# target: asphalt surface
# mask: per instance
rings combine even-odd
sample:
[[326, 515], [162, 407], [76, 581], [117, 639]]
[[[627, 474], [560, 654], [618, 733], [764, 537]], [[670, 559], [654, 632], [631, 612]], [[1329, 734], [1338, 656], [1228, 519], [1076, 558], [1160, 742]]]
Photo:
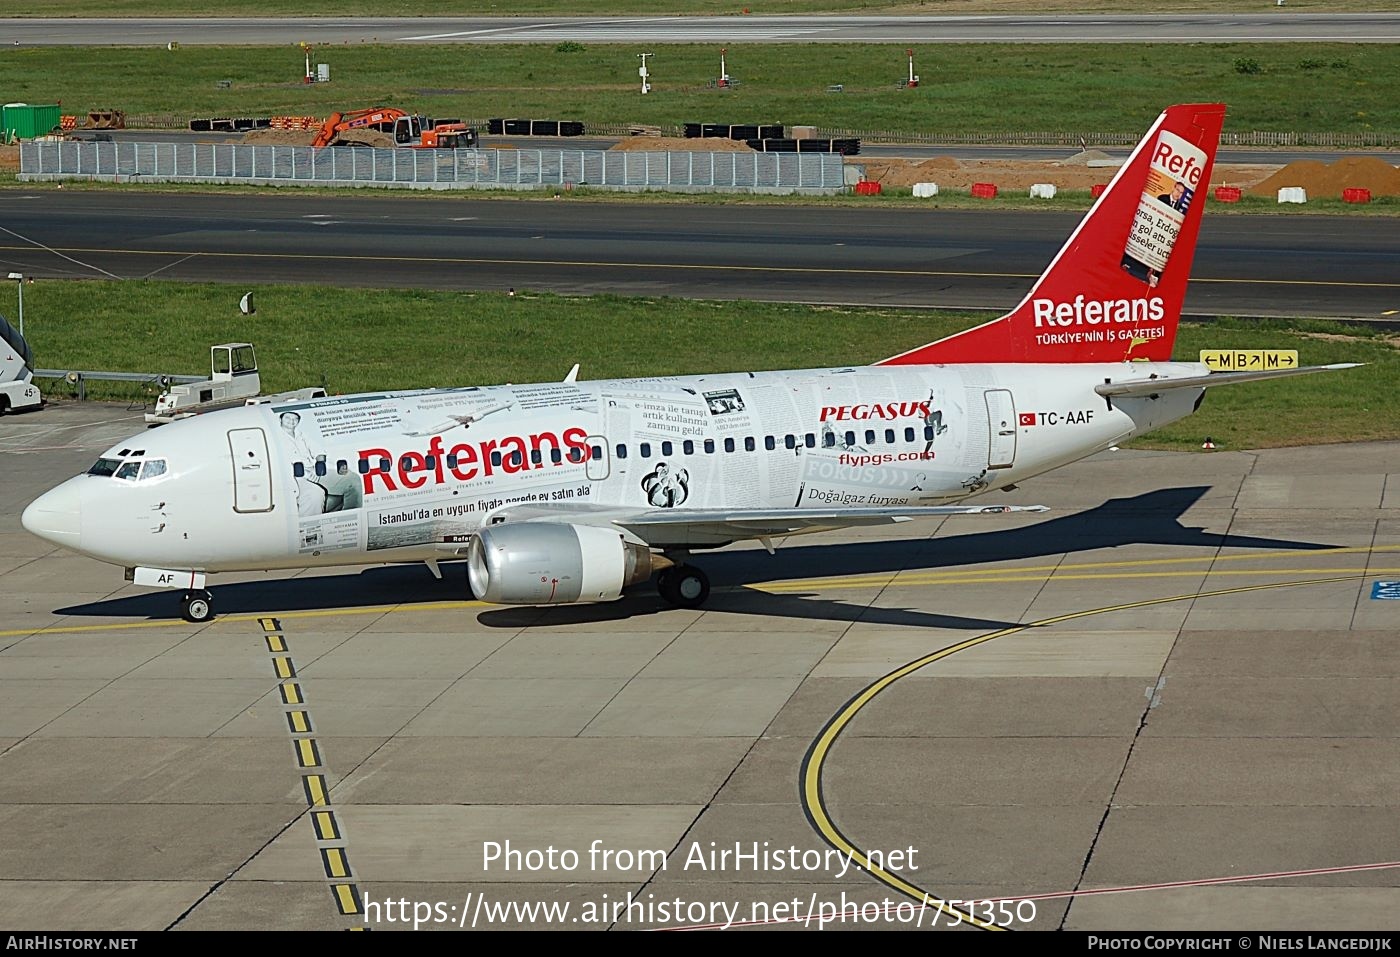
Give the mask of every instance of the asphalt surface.
[[1391, 42], [1400, 41], [1400, 14], [1371, 13], [1317, 14], [1275, 9], [1259, 14], [1064, 15], [1044, 16], [792, 16], [580, 18], [400, 18], [18, 19], [0, 20], [0, 34], [20, 45], [254, 44], [375, 42], [382, 43], [554, 43], [568, 40], [591, 43], [745, 43], [842, 42], [918, 44], [960, 42], [1257, 42], [1290, 41]]
[[[1017, 162], [1062, 162], [1080, 152], [1078, 147], [1016, 146], [988, 146], [959, 144], [875, 143], [863, 140], [859, 156], [922, 159], [943, 156], [972, 160], [1005, 160]], [[1353, 156], [1374, 156], [1394, 165], [1400, 165], [1400, 151], [1383, 149], [1359, 150], [1228, 148], [1218, 149], [1217, 162], [1221, 164], [1284, 165], [1297, 160], [1308, 159], [1326, 163]], [[196, 133], [180, 130], [131, 130], [105, 131], [81, 130], [73, 135], [74, 139], [85, 141], [204, 143], [244, 143], [245, 133]], [[590, 135], [575, 137], [516, 137], [481, 135], [479, 148], [608, 150], [621, 138]], [[1090, 147], [1125, 160], [1131, 150], [1120, 147], [1095, 147]]]
[[[702, 559], [716, 586], [704, 611], [669, 609], [644, 585], [614, 604], [536, 609], [492, 607], [468, 599], [460, 565], [444, 564], [441, 582], [419, 565], [227, 576], [211, 580], [218, 620], [195, 626], [178, 618], [178, 593], [132, 587], [116, 569], [53, 547], [19, 528], [22, 505], [132, 433], [144, 433], [138, 410], [71, 403], [0, 420], [0, 828], [0, 927], [72, 930], [247, 929], [440, 928], [632, 929], [718, 923], [872, 929], [946, 926], [958, 918], [910, 902], [1005, 898], [1012, 928], [1229, 931], [1395, 931], [1400, 853], [1400, 602], [1374, 598], [1376, 582], [1400, 580], [1400, 445], [1389, 443], [1210, 453], [1107, 452], [1028, 482], [1002, 501], [1050, 505], [1049, 514], [966, 518], [779, 540], [775, 559], [758, 547], [723, 549]], [[795, 849], [797, 868], [733, 855]], [[833, 853], [861, 855], [849, 869]]]
[[[1081, 219], [1080, 213], [927, 209], [863, 210], [851, 208], [477, 200], [453, 196], [331, 197], [291, 190], [271, 195], [199, 195], [15, 189], [0, 193], [0, 267], [34, 277], [147, 278], [201, 281], [486, 290], [527, 289], [555, 292], [1001, 309], [1017, 303]], [[1195, 314], [1376, 317], [1400, 308], [1400, 232], [1389, 217], [1206, 215], [1185, 308]]]

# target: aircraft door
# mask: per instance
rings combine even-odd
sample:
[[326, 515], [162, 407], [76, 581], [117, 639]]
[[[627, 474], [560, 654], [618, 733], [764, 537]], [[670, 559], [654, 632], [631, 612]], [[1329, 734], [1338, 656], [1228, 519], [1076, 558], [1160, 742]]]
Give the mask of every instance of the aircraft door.
[[610, 468], [610, 461], [609, 450], [606, 438], [602, 436], [594, 435], [586, 438], [588, 449], [588, 457], [586, 463], [586, 477], [593, 481], [601, 481], [609, 478]]
[[262, 428], [245, 428], [228, 431], [228, 439], [232, 457], [234, 484], [234, 511], [242, 513], [268, 512], [273, 508], [271, 471], [266, 436]]
[[1012, 393], [1008, 390], [988, 390], [984, 392], [988, 415], [989, 437], [988, 469], [1011, 468], [1014, 464], [1017, 436], [1017, 417]]

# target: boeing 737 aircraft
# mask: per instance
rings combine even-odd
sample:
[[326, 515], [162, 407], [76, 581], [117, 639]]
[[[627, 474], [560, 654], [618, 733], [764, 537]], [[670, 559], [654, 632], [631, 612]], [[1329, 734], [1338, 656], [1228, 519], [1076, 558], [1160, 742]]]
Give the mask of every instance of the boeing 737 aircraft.
[[126, 569], [135, 584], [183, 589], [183, 614], [193, 622], [211, 618], [210, 573], [386, 562], [437, 562], [465, 557], [471, 590], [487, 602], [530, 604], [608, 601], [655, 575], [661, 596], [672, 605], [698, 607], [709, 595], [708, 577], [692, 563], [692, 553], [742, 540], [771, 541], [791, 534], [954, 514], [995, 514], [1039, 508], [963, 504], [1183, 418], [1198, 408], [1208, 387], [1342, 367], [1212, 374], [1200, 363], [1170, 361], [1225, 109], [1219, 104], [1170, 106], [1157, 120], [1024, 300], [1007, 316], [872, 365], [810, 370], [586, 381], [395, 392], [251, 406], [207, 413], [134, 436], [103, 453], [91, 469], [43, 495], [23, 512], [22, 525], [41, 538]]

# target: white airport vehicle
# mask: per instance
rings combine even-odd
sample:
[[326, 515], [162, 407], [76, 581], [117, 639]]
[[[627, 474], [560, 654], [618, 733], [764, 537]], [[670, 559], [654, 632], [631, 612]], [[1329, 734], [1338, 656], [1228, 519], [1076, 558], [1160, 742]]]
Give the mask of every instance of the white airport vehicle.
[[211, 346], [211, 375], [208, 380], [171, 385], [157, 397], [154, 410], [145, 414], [144, 420], [151, 425], [165, 424], [195, 415], [233, 406], [252, 404], [264, 404], [276, 401], [296, 401], [323, 397], [327, 394], [323, 388], [315, 387], [261, 397], [261, 385], [253, 346], [248, 343], [225, 343]]
[[764, 543], [797, 533], [957, 514], [993, 516], [1041, 508], [969, 503], [1190, 415], [1209, 388], [1347, 366], [1211, 374], [1205, 364], [1170, 361], [1225, 108], [1208, 104], [1171, 106], [1160, 116], [1023, 301], [1004, 317], [869, 366], [577, 382], [575, 370], [561, 382], [376, 393], [238, 408], [199, 416], [117, 443], [91, 467], [28, 505], [22, 524], [37, 536], [125, 569], [136, 584], [182, 589], [184, 617], [203, 622], [214, 613], [206, 576], [220, 572], [423, 561], [435, 575], [441, 560], [465, 558], [471, 590], [487, 602], [533, 604], [609, 601], [652, 576], [667, 603], [695, 608], [710, 594], [707, 575], [692, 562], [695, 553], [745, 539]]
[[32, 353], [27, 342], [4, 317], [0, 315], [0, 414], [12, 411], [39, 408], [44, 402], [39, 388], [33, 382], [33, 366]]

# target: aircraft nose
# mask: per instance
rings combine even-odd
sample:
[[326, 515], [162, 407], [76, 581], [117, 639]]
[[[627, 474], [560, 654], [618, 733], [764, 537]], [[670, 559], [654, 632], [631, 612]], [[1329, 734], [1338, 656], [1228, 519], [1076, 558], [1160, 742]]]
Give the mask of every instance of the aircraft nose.
[[21, 523], [29, 532], [52, 543], [74, 549], [79, 549], [81, 534], [81, 494], [76, 479], [68, 481], [44, 494], [29, 505], [21, 514]]

